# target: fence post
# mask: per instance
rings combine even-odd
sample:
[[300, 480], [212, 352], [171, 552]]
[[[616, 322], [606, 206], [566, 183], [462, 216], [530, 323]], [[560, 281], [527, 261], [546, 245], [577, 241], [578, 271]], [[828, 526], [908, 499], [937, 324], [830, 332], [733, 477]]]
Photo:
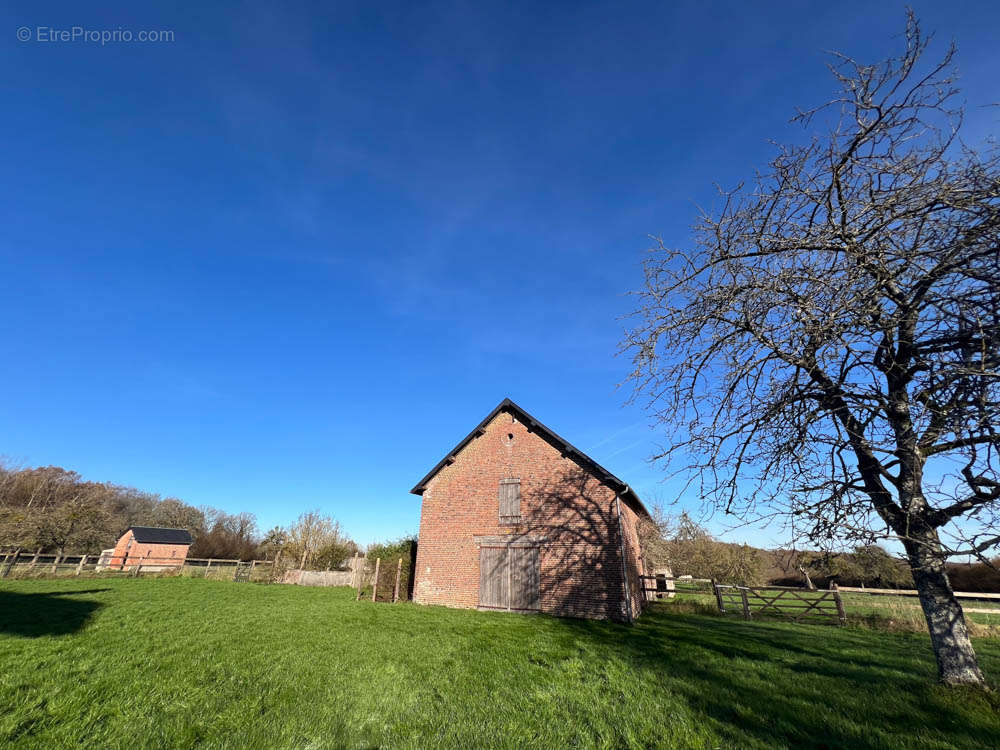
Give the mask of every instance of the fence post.
[[251, 562], [250, 571], [248, 579], [249, 581], [252, 577], [255, 569], [256, 564], [256, 560], [252, 560]]
[[36, 550], [29, 566], [29, 571], [34, 568], [41, 551], [42, 547], [36, 548]]
[[17, 563], [19, 559], [21, 547], [16, 549], [16, 550], [10, 558], [8, 562], [5, 557], [5, 564], [1, 577], [6, 578]]
[[751, 617], [747, 594], [746, 593], [746, 589], [743, 587], [738, 587], [741, 594], [743, 610], [744, 619], [748, 620], [752, 618]]
[[721, 592], [715, 579], [713, 578], [711, 581], [717, 604], [720, 613], [724, 613], [726, 612]]
[[839, 620], [841, 625], [846, 624], [846, 614], [842, 599], [839, 593], [838, 587], [835, 582], [830, 582], [830, 589], [833, 593], [834, 599], [836, 604]]
[[81, 557], [75, 573], [76, 577], [80, 575], [86, 563], [88, 556], [86, 554]]
[[2, 574], [0, 574], [0, 577], [6, 578], [18, 560], [20, 552], [20, 548], [15, 552], [8, 562], [6, 554], [5, 556]]
[[207, 578], [209, 577], [210, 570], [212, 563], [213, 559], [211, 558], [210, 558], [206, 567], [206, 569], [204, 577]]
[[56, 574], [58, 565], [62, 556], [58, 552], [55, 556], [52, 566], [51, 571], [52, 574]]
[[395, 579], [395, 583], [393, 595], [393, 603], [396, 603], [398, 601], [401, 570], [402, 558], [401, 556], [397, 563], [397, 567]]
[[144, 563], [149, 556], [149, 552], [148, 550], [140, 561], [134, 574], [137, 578], [141, 572]]
[[358, 565], [355, 572], [356, 584], [357, 588], [356, 601], [360, 600], [361, 593], [363, 582], [363, 576], [360, 570], [360, 565]]
[[375, 602], [376, 600], [377, 589], [381, 558], [376, 558], [376, 564], [373, 582], [372, 602]]

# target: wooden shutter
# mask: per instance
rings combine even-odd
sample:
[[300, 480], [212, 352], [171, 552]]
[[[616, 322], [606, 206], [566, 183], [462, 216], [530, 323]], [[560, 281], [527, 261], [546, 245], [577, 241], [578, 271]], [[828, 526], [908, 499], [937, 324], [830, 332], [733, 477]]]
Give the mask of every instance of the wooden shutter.
[[499, 487], [499, 520], [501, 524], [514, 524], [519, 523], [521, 519], [520, 500], [520, 479], [501, 479]]
[[479, 606], [484, 608], [503, 609], [509, 609], [509, 581], [508, 550], [504, 547], [484, 547], [480, 551], [480, 579]]
[[510, 547], [508, 551], [510, 602], [510, 610], [535, 611], [540, 610], [539, 573], [539, 549], [535, 547]]

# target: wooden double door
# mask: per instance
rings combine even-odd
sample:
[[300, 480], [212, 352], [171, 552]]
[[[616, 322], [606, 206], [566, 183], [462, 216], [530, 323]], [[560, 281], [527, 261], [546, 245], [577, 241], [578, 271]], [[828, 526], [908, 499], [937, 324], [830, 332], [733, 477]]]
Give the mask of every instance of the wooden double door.
[[484, 546], [480, 546], [480, 573], [479, 606], [485, 609], [528, 612], [540, 610], [540, 583], [539, 548], [531, 546]]

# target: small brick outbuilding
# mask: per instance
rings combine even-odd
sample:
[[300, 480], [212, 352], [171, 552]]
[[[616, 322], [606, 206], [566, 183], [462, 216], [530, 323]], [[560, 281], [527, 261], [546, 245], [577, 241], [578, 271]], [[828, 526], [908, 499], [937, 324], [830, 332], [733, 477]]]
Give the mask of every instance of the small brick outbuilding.
[[119, 569], [135, 567], [141, 564], [144, 570], [153, 571], [183, 566], [189, 548], [193, 540], [187, 529], [134, 526], [128, 529], [118, 540], [113, 550], [108, 566], [113, 569]]
[[418, 603], [519, 612], [543, 612], [555, 615], [632, 621], [639, 614], [643, 603], [641, 579], [643, 565], [637, 525], [650, 515], [631, 487], [506, 398], [410, 491], [423, 496], [414, 585], [414, 600]]

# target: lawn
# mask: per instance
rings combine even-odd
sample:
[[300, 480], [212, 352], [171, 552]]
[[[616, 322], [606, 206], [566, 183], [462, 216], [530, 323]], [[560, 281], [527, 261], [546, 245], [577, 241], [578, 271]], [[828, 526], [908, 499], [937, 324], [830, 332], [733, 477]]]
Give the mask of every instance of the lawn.
[[[355, 601], [349, 590], [174, 579], [9, 580], [0, 587], [0, 746], [15, 748], [127, 748], [608, 747], [717, 748], [721, 747], [982, 748], [1000, 745], [1000, 698], [934, 685], [934, 662], [926, 636], [827, 626], [755, 622], [671, 611], [671, 604], [658, 604], [633, 627], [604, 623]], [[985, 638], [976, 645], [989, 678], [1000, 678], [1000, 641]]]

